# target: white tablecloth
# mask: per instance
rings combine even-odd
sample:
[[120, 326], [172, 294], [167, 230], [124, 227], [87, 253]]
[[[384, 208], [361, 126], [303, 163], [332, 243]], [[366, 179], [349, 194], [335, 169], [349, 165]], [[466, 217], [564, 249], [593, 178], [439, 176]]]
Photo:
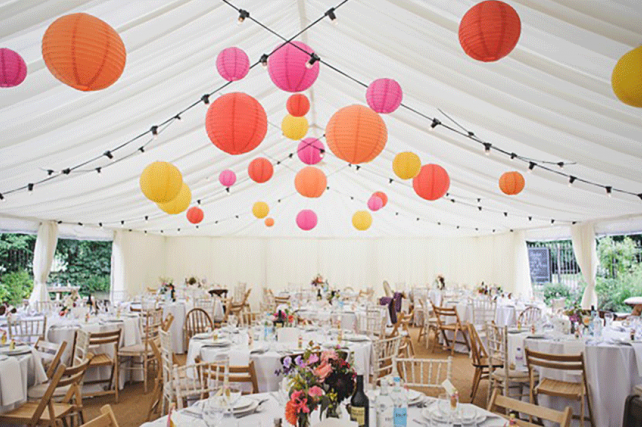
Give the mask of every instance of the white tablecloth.
[[[0, 356], [0, 375], [0, 414], [9, 411], [19, 406], [27, 400], [27, 392], [29, 387], [46, 381], [46, 374], [38, 356], [32, 353], [22, 355], [6, 357]], [[10, 379], [14, 379], [19, 378], [19, 381], [12, 381], [7, 385], [12, 388], [8, 391], [3, 382], [5, 375]]]
[[[556, 341], [549, 339], [530, 339], [528, 332], [518, 334], [509, 334], [508, 341], [509, 352], [508, 356], [511, 363], [515, 363], [516, 348], [519, 347], [547, 353], [566, 354], [577, 354], [584, 352], [587, 372], [587, 378], [592, 399], [593, 409], [597, 427], [621, 427], [626, 396], [632, 394], [634, 385], [642, 384], [642, 376], [637, 367], [635, 350], [631, 346], [610, 344], [603, 343], [598, 345], [591, 344], [587, 345], [584, 340], [570, 337]], [[540, 400], [542, 405], [558, 409], [571, 405], [574, 414], [579, 414], [579, 403], [573, 402], [559, 398], [547, 398], [543, 395]], [[578, 377], [547, 369], [539, 373], [544, 377], [568, 381], [581, 381]]]

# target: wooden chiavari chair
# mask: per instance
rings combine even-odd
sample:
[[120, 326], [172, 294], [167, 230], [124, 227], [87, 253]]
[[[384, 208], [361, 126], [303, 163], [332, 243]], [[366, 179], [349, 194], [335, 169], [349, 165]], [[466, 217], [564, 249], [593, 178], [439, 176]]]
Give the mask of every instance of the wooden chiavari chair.
[[430, 395], [437, 396], [443, 389], [442, 383], [447, 379], [452, 380], [452, 356], [445, 359], [440, 359], [436, 360], [432, 359], [400, 358], [396, 358], [397, 369], [406, 386], [413, 389], [417, 389], [422, 392], [429, 392]]
[[379, 379], [392, 374], [394, 361], [398, 356], [402, 338], [401, 336], [396, 336], [394, 337], [381, 339], [373, 341], [373, 369], [372, 385], [376, 384]]
[[542, 314], [541, 309], [531, 306], [521, 312], [518, 317], [517, 322], [520, 325], [531, 325], [537, 322], [541, 318]]
[[173, 315], [170, 313], [161, 323], [160, 330], [156, 339], [151, 341], [150, 344], [151, 348], [157, 363], [157, 373], [154, 384], [154, 389], [152, 393], [152, 397], [148, 411], [147, 420], [150, 421], [153, 414], [161, 407], [161, 403], [163, 399], [163, 358], [161, 352], [161, 334], [163, 333], [168, 334], [169, 329], [174, 319]]
[[472, 304], [473, 324], [482, 327], [488, 323], [495, 321], [496, 309], [496, 302], [489, 298], [472, 298]]
[[510, 396], [510, 390], [517, 390], [516, 397], [525, 397], [527, 394], [523, 392], [523, 388], [528, 386], [529, 382], [529, 377], [528, 372], [516, 369], [510, 365], [508, 358], [508, 353], [507, 326], [501, 328], [489, 322], [486, 326], [487, 349], [489, 356], [489, 396], [492, 392], [492, 390], [498, 388], [502, 390], [504, 396]]
[[8, 331], [9, 339], [14, 340], [21, 343], [33, 345], [35, 343], [40, 339], [45, 339], [44, 334], [47, 329], [46, 326], [47, 322], [46, 317], [28, 318], [18, 319], [13, 316], [9, 316], [7, 320]]
[[[255, 368], [254, 361], [250, 361], [247, 366], [239, 366], [229, 365], [227, 374], [229, 383], [249, 384], [251, 387], [251, 392], [243, 392], [243, 394], [254, 394], [259, 393], [258, 384]], [[215, 391], [223, 385], [225, 378], [225, 367], [215, 363], [210, 363], [209, 369], [204, 369], [202, 375], [204, 384], [208, 384], [211, 388], [212, 384]]]

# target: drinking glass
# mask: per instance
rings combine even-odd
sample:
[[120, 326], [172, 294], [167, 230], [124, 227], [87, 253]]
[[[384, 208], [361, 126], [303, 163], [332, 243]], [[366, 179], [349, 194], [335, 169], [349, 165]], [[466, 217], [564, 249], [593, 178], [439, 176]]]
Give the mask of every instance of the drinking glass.
[[607, 327], [610, 327], [612, 324], [614, 320], [614, 314], [611, 312], [606, 312], [604, 315], [605, 322]]
[[218, 427], [220, 424], [224, 416], [225, 408], [221, 403], [220, 397], [213, 397], [206, 400], [203, 405], [203, 419], [208, 427]]
[[236, 328], [236, 327], [238, 324], [238, 320], [236, 316], [234, 315], [230, 315], [228, 318], [228, 323], [232, 328]]

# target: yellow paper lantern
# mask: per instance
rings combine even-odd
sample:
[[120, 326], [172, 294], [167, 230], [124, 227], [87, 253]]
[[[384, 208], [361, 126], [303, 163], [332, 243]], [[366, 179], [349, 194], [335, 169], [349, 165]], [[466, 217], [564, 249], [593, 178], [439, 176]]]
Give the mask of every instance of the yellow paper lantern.
[[282, 122], [282, 131], [285, 136], [290, 139], [295, 140], [300, 140], [304, 138], [307, 133], [308, 129], [308, 120], [304, 117], [295, 117], [291, 115], [287, 115]]
[[401, 179], [405, 180], [414, 178], [420, 172], [421, 166], [421, 161], [419, 157], [415, 153], [409, 152], [401, 152], [396, 155], [393, 161], [393, 170], [396, 175]]
[[261, 219], [266, 217], [269, 213], [269, 206], [264, 202], [257, 202], [253, 205], [252, 212], [255, 217]]
[[357, 211], [352, 218], [352, 223], [355, 228], [360, 231], [364, 231], [370, 228], [372, 221], [372, 217], [370, 213], [366, 211]]
[[189, 206], [191, 202], [192, 196], [190, 188], [183, 182], [181, 189], [177, 196], [169, 202], [165, 203], [159, 203], [157, 204], [160, 209], [169, 214], [175, 215], [184, 212]]
[[622, 102], [628, 105], [636, 107], [642, 107], [642, 45], [628, 52], [619, 59], [612, 72], [612, 87], [615, 94]]
[[144, 195], [150, 200], [157, 203], [166, 203], [171, 201], [177, 197], [183, 185], [182, 173], [173, 165], [167, 162], [156, 161], [147, 166], [141, 175], [139, 181], [140, 187]]

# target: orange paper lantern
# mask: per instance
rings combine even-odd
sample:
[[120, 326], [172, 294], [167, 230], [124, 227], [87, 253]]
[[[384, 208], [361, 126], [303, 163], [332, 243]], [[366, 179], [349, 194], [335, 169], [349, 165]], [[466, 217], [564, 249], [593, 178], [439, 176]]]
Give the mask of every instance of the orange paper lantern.
[[470, 9], [461, 20], [459, 28], [459, 41], [466, 54], [474, 59], [485, 62], [497, 61], [510, 53], [516, 45], [519, 39], [521, 31], [521, 22], [518, 14], [511, 6], [501, 1], [490, 0], [479, 3]]
[[249, 164], [248, 169], [248, 174], [250, 178], [254, 181], [258, 183], [265, 183], [272, 177], [273, 173], [273, 167], [270, 161], [265, 158], [260, 157], [255, 159]]
[[275, 221], [273, 218], [266, 218], [264, 222], [267, 227], [272, 227], [274, 225]]
[[524, 189], [525, 185], [525, 180], [522, 174], [516, 171], [505, 172], [500, 178], [499, 181], [499, 186], [502, 192], [508, 195], [517, 195]]
[[83, 91], [92, 91], [104, 89], [116, 82], [124, 70], [126, 59], [126, 51], [123, 41], [114, 29], [106, 23], [98, 18], [84, 13], [76, 13], [61, 17], [52, 23], [45, 32], [42, 42], [42, 54], [46, 65], [55, 78], [73, 88]]
[[302, 196], [312, 198], [318, 198], [323, 194], [327, 186], [327, 179], [325, 173], [321, 170], [311, 165], [300, 170], [295, 177], [295, 188]]
[[370, 108], [360, 105], [352, 105], [338, 110], [331, 118], [326, 127], [326, 139], [329, 147], [336, 156], [352, 164], [357, 164], [371, 161], [381, 153], [387, 141], [387, 128], [380, 116]]
[[212, 143], [225, 152], [234, 155], [246, 153], [256, 148], [263, 140], [267, 132], [267, 114], [259, 102], [247, 94], [237, 92], [226, 94], [218, 98], [210, 105], [206, 117], [206, 127], [207, 133]]
[[310, 104], [308, 98], [303, 94], [294, 94], [289, 97], [286, 104], [287, 109], [290, 114], [295, 117], [300, 117], [304, 116], [308, 112], [310, 108]]
[[373, 197], [378, 197], [382, 200], [383, 204], [382, 208], [383, 207], [385, 207], [388, 201], [388, 197], [387, 196], [384, 192], [379, 191], [372, 194]]
[[203, 220], [204, 216], [203, 210], [196, 206], [189, 208], [186, 215], [189, 222], [193, 224], [197, 224], [201, 222]]
[[427, 164], [422, 167], [418, 175], [413, 180], [413, 187], [417, 195], [427, 200], [434, 201], [444, 196], [449, 188], [450, 182], [449, 175], [443, 167], [435, 164]]

